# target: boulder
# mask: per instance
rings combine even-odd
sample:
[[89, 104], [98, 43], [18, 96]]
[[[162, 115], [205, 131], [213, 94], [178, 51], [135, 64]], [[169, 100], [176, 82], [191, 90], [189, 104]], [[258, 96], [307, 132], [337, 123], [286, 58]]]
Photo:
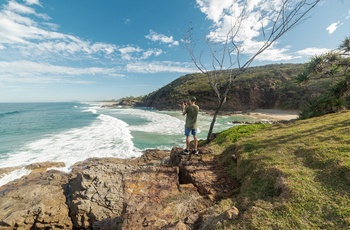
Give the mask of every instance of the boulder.
[[117, 229], [121, 221], [120, 217], [124, 209], [123, 180], [122, 172], [125, 171], [130, 170], [131, 166], [126, 165], [124, 160], [109, 158], [100, 159], [94, 158], [78, 163], [72, 167], [72, 175], [70, 181], [70, 194], [68, 203], [70, 210], [70, 214], [75, 228], [90, 228], [95, 225], [96, 229]]
[[159, 157], [163, 157], [163, 154], [155, 152], [137, 159], [128, 160], [108, 159], [92, 159], [80, 163], [73, 166], [72, 175], [70, 182], [70, 200], [69, 204], [71, 217], [75, 228], [112, 229], [142, 229], [146, 228], [155, 229], [160, 229], [169, 226], [175, 226], [179, 219], [184, 219], [196, 211], [204, 209], [210, 205], [209, 201], [198, 194], [194, 186], [185, 186], [181, 188], [179, 184], [178, 171], [178, 167], [168, 166], [153, 163], [157, 162], [162, 163]]
[[72, 229], [72, 224], [69, 215], [69, 211], [66, 202], [66, 196], [68, 180], [68, 175], [64, 173], [55, 171], [46, 171], [47, 167], [57, 166], [57, 164], [52, 163], [48, 164], [42, 163], [40, 167], [37, 165], [33, 165], [27, 168], [36, 168], [29, 175], [16, 180], [5, 185], [0, 188], [0, 228], [21, 229], [51, 229], [55, 228], [66, 229]]

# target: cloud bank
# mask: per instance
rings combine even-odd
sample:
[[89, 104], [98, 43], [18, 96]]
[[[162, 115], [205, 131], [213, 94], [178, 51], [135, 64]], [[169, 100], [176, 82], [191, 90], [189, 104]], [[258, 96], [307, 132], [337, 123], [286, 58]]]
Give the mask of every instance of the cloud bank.
[[[45, 22], [51, 18], [45, 14], [36, 13], [33, 8], [20, 4], [15, 1], [9, 1], [0, 13], [0, 31], [2, 31], [0, 38], [0, 46], [7, 48], [15, 47], [19, 50], [26, 50], [33, 54], [41, 55], [43, 53], [62, 54], [75, 55], [79, 54], [88, 55], [98, 54], [109, 55], [117, 51], [117, 47], [113, 44], [101, 43], [93, 43], [83, 40], [78, 37], [71, 35], [54, 31], [58, 26], [54, 24]], [[40, 2], [31, 0], [32, 1], [26, 1], [32, 4], [38, 4]], [[39, 20], [34, 20], [36, 19], [28, 16], [30, 15], [35, 17], [38, 19], [43, 19], [44, 23]]]
[[[214, 42], [221, 42], [225, 41], [227, 36], [233, 28], [239, 28], [235, 37], [234, 40], [241, 48], [241, 54], [248, 56], [254, 55], [265, 42], [264, 33], [268, 35], [272, 27], [271, 22], [274, 17], [276, 17], [277, 11], [273, 10], [281, 8], [283, 1], [279, 0], [253, 0], [245, 1], [227, 0], [223, 1], [211, 0], [195, 0], [199, 8], [206, 16], [208, 20], [212, 21], [212, 29], [207, 36], [208, 39]], [[297, 56], [293, 56], [290, 51], [290, 47], [285, 47], [279, 48], [277, 42], [256, 58], [256, 60], [263, 61], [288, 61], [301, 57]], [[298, 1], [289, 1], [293, 4]]]

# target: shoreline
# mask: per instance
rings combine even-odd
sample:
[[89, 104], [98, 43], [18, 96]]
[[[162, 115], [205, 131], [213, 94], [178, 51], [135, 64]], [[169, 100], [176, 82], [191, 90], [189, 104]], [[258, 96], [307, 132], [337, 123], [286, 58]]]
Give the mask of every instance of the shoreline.
[[[273, 109], [253, 109], [255, 110], [247, 111], [220, 111], [219, 114], [223, 116], [227, 115], [234, 116], [232, 115], [241, 116], [248, 116], [257, 119], [273, 121], [286, 121], [298, 119], [300, 111], [298, 110], [293, 110]], [[122, 107], [129, 108], [138, 108], [137, 106], [116, 104], [115, 102], [103, 102], [101, 106], [101, 107], [114, 108]], [[213, 115], [214, 111], [215, 110], [206, 110], [200, 109], [201, 111], [209, 115]], [[152, 108], [159, 111], [178, 111], [175, 109], [170, 108], [166, 109], [162, 109]], [[139, 108], [144, 108], [146, 107], [139, 107]]]
[[265, 119], [273, 121], [288, 121], [298, 119], [300, 111], [295, 110], [291, 110], [271, 109], [256, 109], [256, 110], [249, 112], [245, 112], [241, 114], [243, 115], [250, 116], [257, 119]]

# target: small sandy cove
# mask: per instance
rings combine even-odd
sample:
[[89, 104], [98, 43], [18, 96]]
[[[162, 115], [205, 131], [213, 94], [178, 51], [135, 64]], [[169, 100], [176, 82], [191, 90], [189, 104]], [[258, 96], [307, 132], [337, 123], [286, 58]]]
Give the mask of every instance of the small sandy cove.
[[297, 119], [299, 116], [299, 111], [293, 110], [288, 110], [270, 109], [257, 109], [248, 113], [243, 113], [244, 115], [248, 115], [258, 119], [265, 119], [273, 121], [277, 121], [290, 120]]

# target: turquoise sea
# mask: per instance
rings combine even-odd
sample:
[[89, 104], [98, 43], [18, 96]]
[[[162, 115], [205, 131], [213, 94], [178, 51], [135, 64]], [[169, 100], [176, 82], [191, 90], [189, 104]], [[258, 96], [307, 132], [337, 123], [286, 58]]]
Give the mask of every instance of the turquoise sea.
[[[16, 177], [30, 173], [23, 167], [29, 164], [37, 162], [64, 162], [67, 167], [60, 169], [67, 172], [74, 163], [92, 157], [110, 157], [127, 158], [140, 156], [142, 151], [151, 148], [170, 149], [174, 146], [183, 146], [186, 142], [183, 134], [184, 124], [184, 118], [180, 111], [159, 111], [148, 109], [122, 108], [102, 108], [102, 103], [61, 102], [63, 103], [0, 103], [0, 168], [11, 167], [20, 167], [10, 175], [0, 175], [0, 185]], [[246, 119], [241, 116], [220, 116], [217, 121], [214, 132], [220, 131], [233, 126], [232, 121]], [[199, 116], [200, 133], [199, 138], [205, 138], [212, 118], [202, 112]]]

